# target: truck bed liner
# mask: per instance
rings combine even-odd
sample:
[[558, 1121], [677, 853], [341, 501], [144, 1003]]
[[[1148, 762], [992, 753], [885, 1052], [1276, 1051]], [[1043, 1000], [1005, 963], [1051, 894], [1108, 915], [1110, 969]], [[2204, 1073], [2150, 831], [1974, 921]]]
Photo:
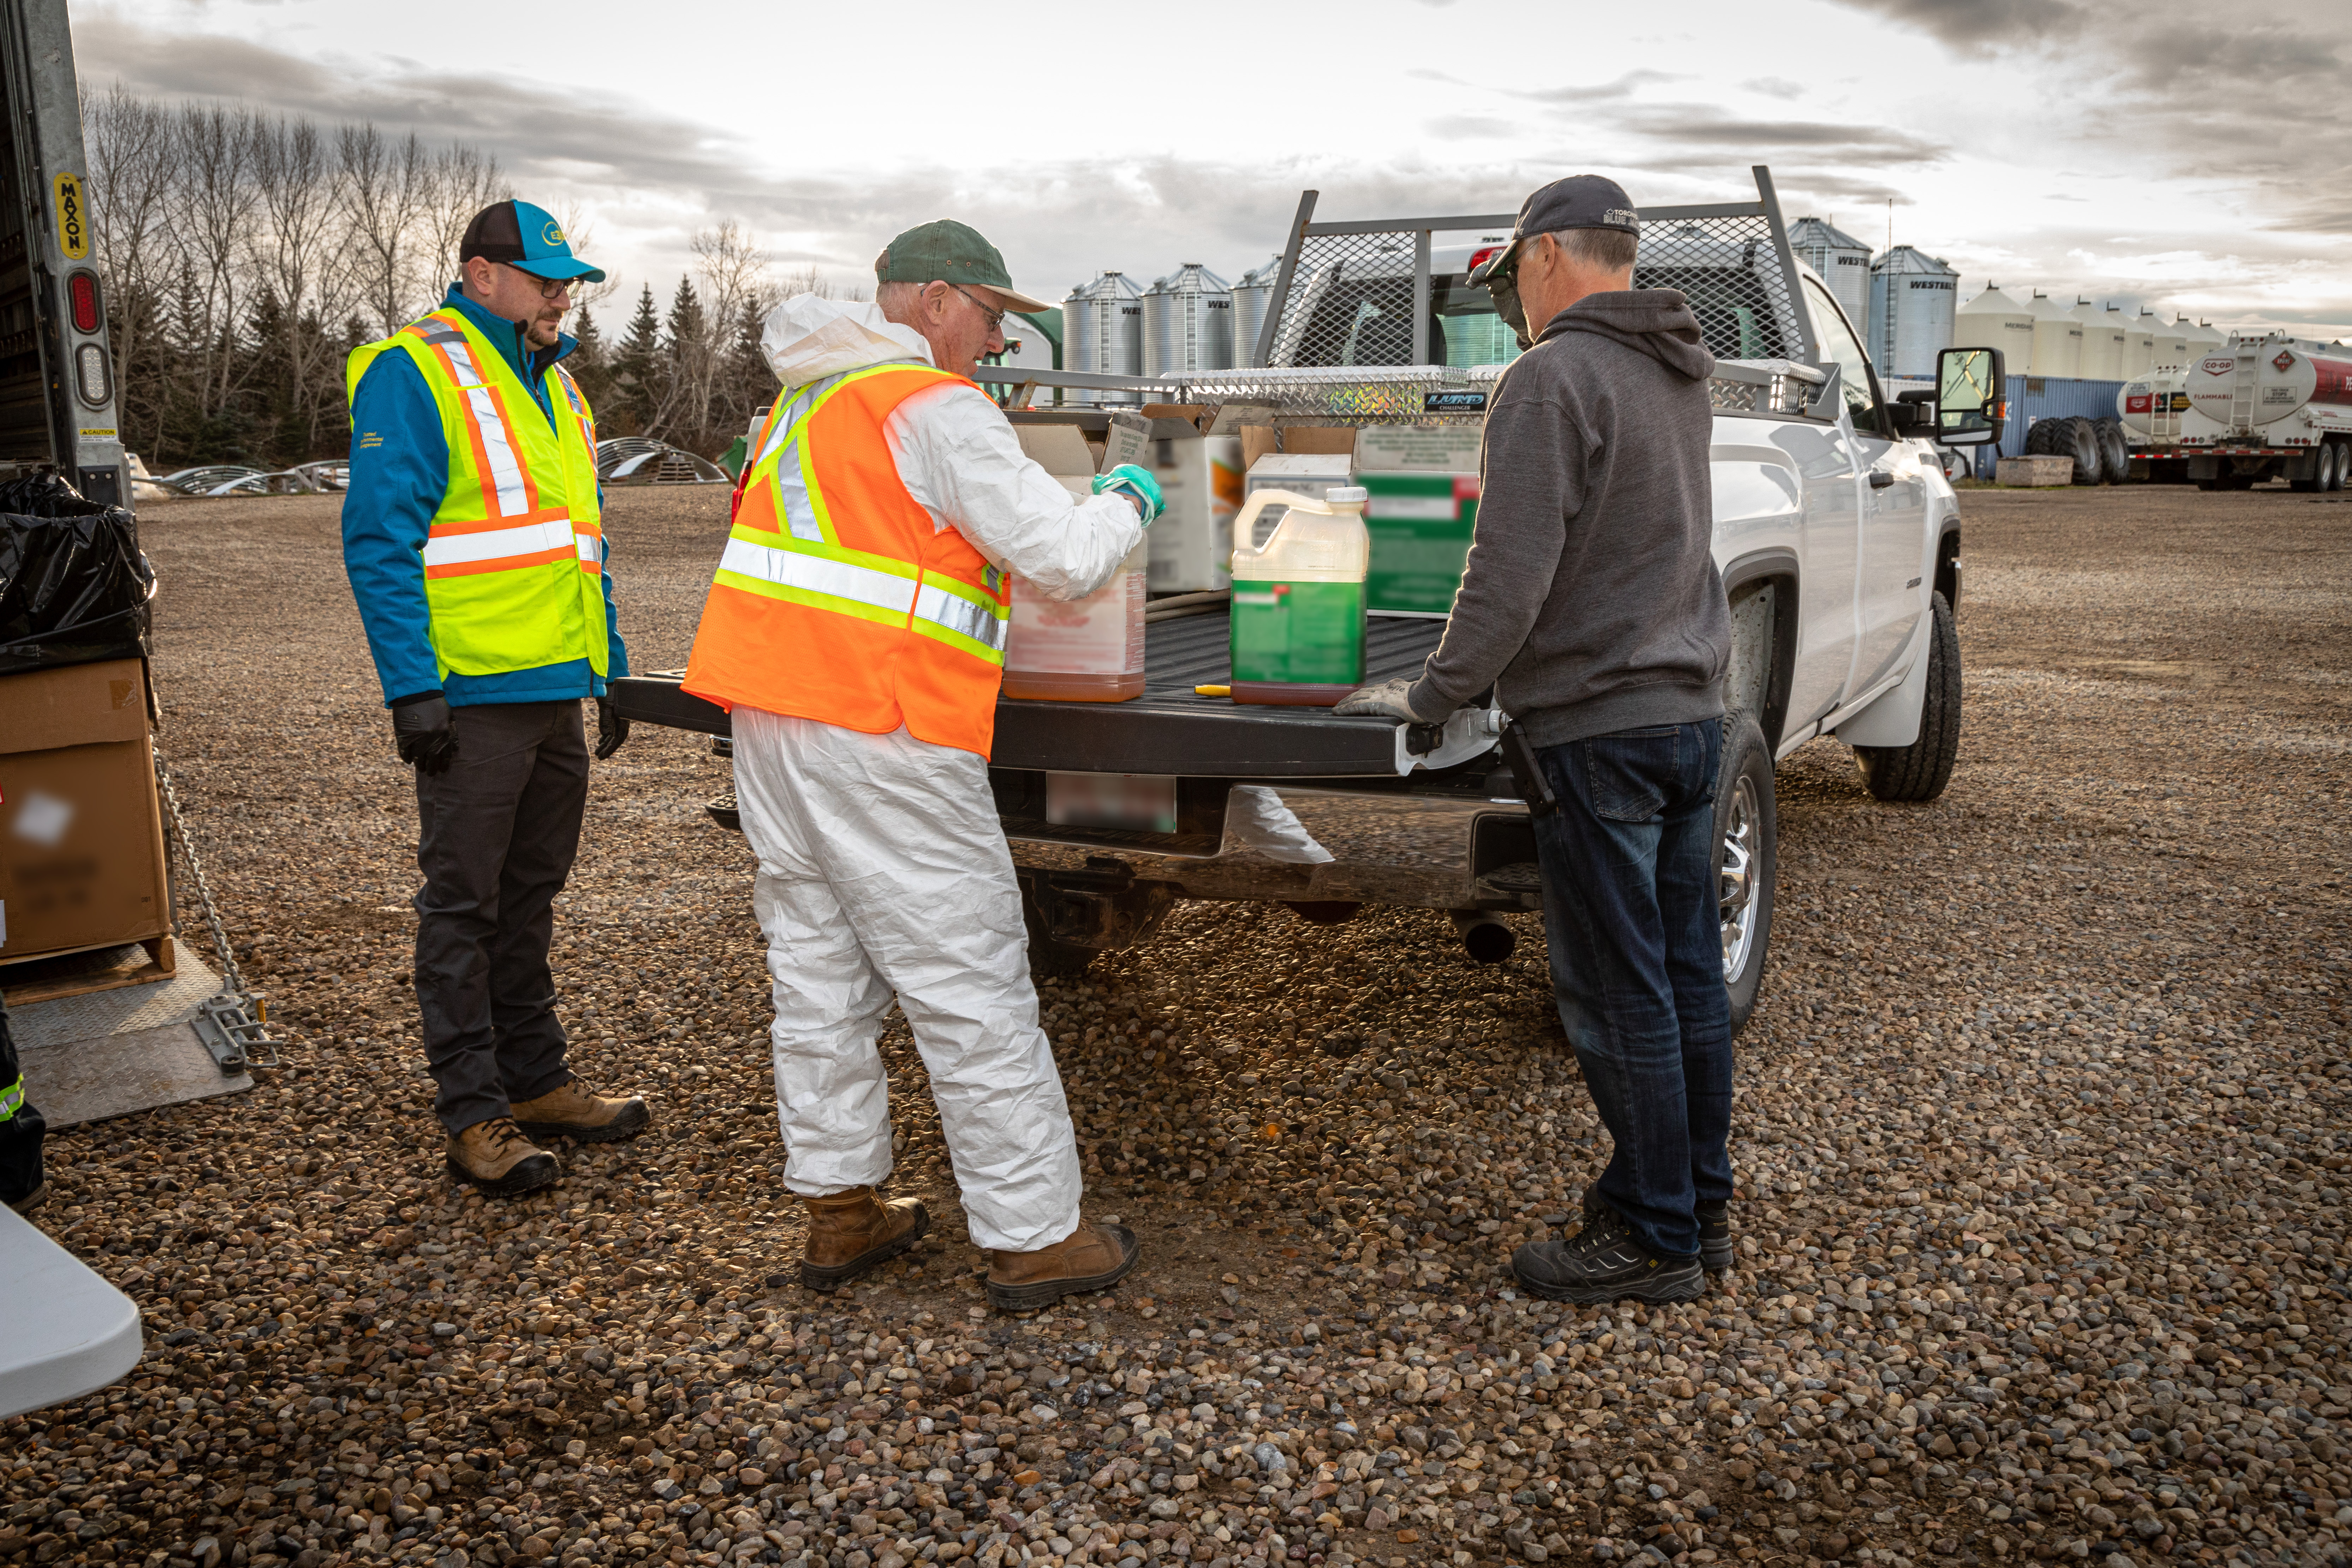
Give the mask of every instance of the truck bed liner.
[[[1000, 700], [992, 763], [1000, 768], [1141, 773], [1211, 777], [1335, 777], [1395, 774], [1395, 720], [1338, 717], [1326, 709], [1243, 705], [1195, 694], [1193, 687], [1227, 682], [1230, 617], [1217, 610], [1154, 624], [1147, 631], [1146, 693], [1129, 702], [1096, 704]], [[613, 691], [624, 718], [717, 735], [730, 733], [729, 716], [717, 706], [679, 689], [680, 671], [618, 679]], [[1376, 616], [1368, 621], [1367, 681], [1416, 675], [1443, 636], [1443, 620]]]

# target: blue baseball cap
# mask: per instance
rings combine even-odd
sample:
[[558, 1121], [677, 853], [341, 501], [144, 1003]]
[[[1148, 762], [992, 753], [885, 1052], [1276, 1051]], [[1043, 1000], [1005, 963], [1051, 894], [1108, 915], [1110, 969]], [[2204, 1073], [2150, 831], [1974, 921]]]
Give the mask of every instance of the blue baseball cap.
[[581, 279], [590, 282], [603, 282], [606, 273], [572, 255], [561, 225], [553, 216], [541, 207], [517, 200], [507, 200], [484, 208], [469, 222], [461, 241], [458, 258], [461, 263], [478, 257], [510, 265], [530, 275], [546, 279]]

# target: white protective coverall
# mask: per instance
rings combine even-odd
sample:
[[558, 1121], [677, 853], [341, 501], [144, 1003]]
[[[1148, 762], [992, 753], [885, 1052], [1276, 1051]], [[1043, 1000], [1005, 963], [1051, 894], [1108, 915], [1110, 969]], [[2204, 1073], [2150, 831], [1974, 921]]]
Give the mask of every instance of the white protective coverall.
[[[887, 1080], [876, 1037], [895, 993], [925, 1062], [974, 1243], [990, 1250], [1033, 1251], [1066, 1240], [1080, 1223], [1081, 1171], [1062, 1082], [1038, 1018], [1017, 885], [982, 756], [897, 731], [879, 735], [740, 706], [733, 712], [734, 763], [740, 822], [759, 861], [753, 891], [773, 984], [772, 1052], [789, 1191], [815, 1197], [883, 1181], [893, 1166]], [[884, 434], [902, 481], [940, 528], [953, 527], [987, 557], [1054, 597], [1078, 598], [1106, 583], [1140, 537], [1136, 508], [1118, 493], [1078, 499], [1024, 454], [1003, 411], [972, 387], [948, 385], [910, 395], [887, 419]], [[928, 346], [913, 330], [886, 321], [875, 305], [798, 296], [783, 302], [764, 323], [763, 347], [786, 390], [877, 363], [930, 363]]]

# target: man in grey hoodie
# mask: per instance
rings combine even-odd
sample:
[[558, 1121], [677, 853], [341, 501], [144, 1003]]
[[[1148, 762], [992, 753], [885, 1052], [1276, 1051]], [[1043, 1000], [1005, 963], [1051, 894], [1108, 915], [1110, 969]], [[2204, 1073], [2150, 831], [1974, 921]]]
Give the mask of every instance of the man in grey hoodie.
[[1560, 1014], [1615, 1152], [1585, 1197], [1585, 1226], [1574, 1238], [1519, 1247], [1512, 1267], [1532, 1294], [1573, 1301], [1692, 1300], [1705, 1290], [1705, 1268], [1729, 1267], [1731, 1049], [1712, 864], [1713, 816], [1731, 626], [1711, 550], [1711, 355], [1682, 292], [1631, 287], [1640, 220], [1622, 189], [1587, 174], [1551, 183], [1524, 203], [1512, 240], [1480, 273], [1528, 349], [1497, 383], [1485, 426], [1480, 508], [1460, 594], [1441, 644], [1419, 679], [1363, 689], [1337, 710], [1434, 722], [1492, 688], [1527, 742], [1558, 805], [1535, 815], [1549, 954]]

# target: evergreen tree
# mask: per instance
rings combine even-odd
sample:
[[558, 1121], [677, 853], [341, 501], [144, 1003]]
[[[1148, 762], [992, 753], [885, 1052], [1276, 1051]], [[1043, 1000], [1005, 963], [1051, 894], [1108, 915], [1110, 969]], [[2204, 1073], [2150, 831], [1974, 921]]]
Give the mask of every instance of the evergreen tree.
[[689, 278], [682, 276], [667, 317], [663, 370], [664, 392], [656, 422], [648, 431], [680, 447], [699, 452], [709, 446], [712, 359], [708, 320]]
[[612, 387], [612, 376], [604, 340], [590, 310], [583, 309], [572, 331], [578, 344], [573, 353], [563, 362], [586, 398], [593, 413], [600, 422], [607, 416]]
[[660, 320], [648, 282], [645, 285], [626, 334], [612, 360], [612, 416], [604, 426], [604, 434], [639, 434], [647, 432], [655, 415], [656, 370], [660, 353]]

